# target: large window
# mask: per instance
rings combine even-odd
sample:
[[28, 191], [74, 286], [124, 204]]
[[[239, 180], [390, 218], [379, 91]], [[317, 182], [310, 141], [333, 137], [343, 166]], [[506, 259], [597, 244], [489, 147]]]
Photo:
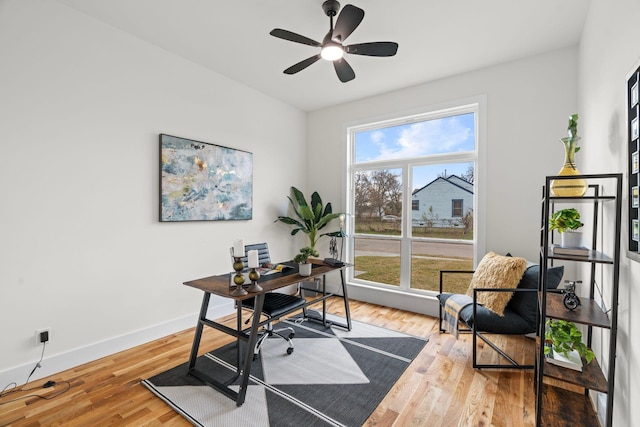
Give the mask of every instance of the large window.
[[349, 212], [352, 216], [348, 260], [355, 264], [350, 282], [413, 291], [433, 291], [438, 288], [439, 270], [472, 269], [475, 239], [475, 206], [477, 199], [475, 180], [478, 151], [477, 123], [479, 106], [474, 104], [451, 109], [351, 127], [347, 130], [350, 152], [348, 163], [348, 192]]

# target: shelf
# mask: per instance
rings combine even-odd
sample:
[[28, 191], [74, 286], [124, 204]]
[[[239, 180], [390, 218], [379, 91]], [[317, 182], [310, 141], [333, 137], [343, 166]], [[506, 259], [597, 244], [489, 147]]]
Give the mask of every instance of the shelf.
[[548, 201], [555, 203], [591, 203], [595, 201], [601, 201], [603, 202], [614, 201], [616, 200], [615, 196], [594, 196], [572, 197], [561, 197], [551, 196]]
[[[617, 333], [618, 306], [622, 193], [622, 174], [571, 175], [562, 179], [584, 179], [589, 187], [584, 197], [557, 197], [550, 193], [551, 185], [559, 176], [547, 176], [542, 190], [543, 196], [541, 208], [540, 262], [541, 270], [552, 265], [554, 260], [563, 260], [562, 264], [587, 263], [590, 271], [588, 293], [592, 298], [581, 297], [579, 306], [574, 310], [567, 309], [563, 304], [564, 294], [559, 290], [548, 289], [549, 277], [541, 276], [538, 283], [539, 319], [536, 341], [536, 426], [600, 426], [600, 417], [605, 427], [612, 427]], [[584, 358], [582, 372], [548, 363], [541, 340], [544, 340], [546, 320], [566, 320], [581, 326], [586, 344], [591, 345], [594, 333], [603, 334], [602, 342], [608, 342], [608, 350], [601, 348], [596, 357], [607, 358], [607, 373], [603, 372], [599, 362], [605, 363], [605, 359], [593, 360], [589, 365]], [[581, 256], [552, 253], [554, 232], [550, 230], [550, 217], [564, 207], [578, 204], [592, 205], [592, 209], [586, 209], [589, 215], [585, 222], [590, 224], [592, 238], [589, 247], [595, 249], [587, 256]], [[609, 297], [597, 302], [592, 297], [596, 294], [596, 282], [604, 281], [610, 290]], [[606, 407], [601, 410], [602, 414], [596, 414], [593, 401], [594, 393], [605, 393], [607, 397]], [[602, 195], [604, 189], [611, 190], [615, 186], [615, 195]], [[604, 255], [603, 248], [613, 241], [613, 248]], [[613, 201], [615, 211], [601, 207]], [[600, 328], [596, 333], [593, 328]]]
[[547, 296], [546, 317], [562, 320], [570, 321], [577, 323], [604, 328], [611, 329], [611, 322], [606, 313], [598, 306], [594, 300], [580, 297], [581, 305], [574, 310], [569, 310], [564, 306], [563, 301], [564, 295], [557, 293], [547, 292]]
[[609, 264], [613, 264], [614, 260], [610, 257], [598, 251], [594, 251], [593, 253], [588, 256], [582, 256], [559, 254], [552, 254], [549, 248], [549, 253], [547, 258], [551, 260], [564, 260], [580, 262], [588, 262]]
[[588, 395], [577, 393], [547, 384], [544, 384], [542, 390], [543, 412], [541, 420], [541, 425], [547, 427], [564, 427], [587, 426], [598, 426], [600, 425], [593, 405]]
[[551, 364], [552, 363], [545, 363], [544, 370], [544, 376], [552, 378], [583, 387], [605, 393], [608, 393], [608, 383], [597, 360], [594, 358], [589, 365], [583, 357], [583, 371], [581, 372]]

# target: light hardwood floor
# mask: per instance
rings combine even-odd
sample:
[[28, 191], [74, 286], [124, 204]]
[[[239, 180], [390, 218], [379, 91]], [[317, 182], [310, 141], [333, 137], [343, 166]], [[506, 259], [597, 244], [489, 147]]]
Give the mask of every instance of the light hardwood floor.
[[[352, 319], [429, 338], [429, 342], [366, 422], [365, 426], [533, 426], [535, 421], [532, 371], [474, 370], [472, 366], [471, 336], [463, 333], [458, 340], [447, 334], [439, 334], [437, 318], [355, 301], [350, 303]], [[0, 426], [101, 426], [106, 425], [129, 426], [190, 426], [188, 422], [139, 383], [142, 380], [187, 361], [194, 332], [193, 328], [27, 384], [24, 391], [0, 398]], [[522, 337], [500, 337], [511, 353], [530, 363], [533, 359], [533, 341]], [[202, 353], [232, 341], [228, 336], [206, 327], [201, 346]], [[481, 361], [496, 361], [497, 357], [489, 347], [478, 345]], [[329, 311], [343, 315], [342, 299], [329, 301]], [[57, 382], [52, 388], [41, 388], [48, 379]], [[229, 324], [233, 326], [235, 317], [228, 317]]]

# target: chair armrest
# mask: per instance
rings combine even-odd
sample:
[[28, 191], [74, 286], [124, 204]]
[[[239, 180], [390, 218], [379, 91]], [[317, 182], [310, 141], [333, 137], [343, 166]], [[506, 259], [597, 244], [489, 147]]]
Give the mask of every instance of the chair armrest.
[[439, 294], [443, 294], [443, 279], [445, 274], [472, 274], [475, 272], [472, 270], [440, 270], [439, 283]]

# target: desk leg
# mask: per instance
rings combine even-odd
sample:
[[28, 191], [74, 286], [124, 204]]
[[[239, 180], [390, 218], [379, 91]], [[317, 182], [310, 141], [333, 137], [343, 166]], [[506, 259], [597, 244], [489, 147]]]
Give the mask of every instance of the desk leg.
[[251, 330], [245, 354], [244, 368], [241, 374], [241, 378], [240, 387], [237, 398], [236, 403], [237, 406], [241, 406], [244, 402], [247, 389], [251, 366], [253, 362], [253, 350], [256, 344], [259, 327], [260, 323], [260, 319], [264, 301], [264, 293], [261, 293], [255, 296], [254, 309], [252, 324]]
[[[340, 322], [334, 321], [330, 322], [326, 322], [325, 314], [326, 310], [325, 305], [325, 301], [323, 301], [323, 323], [330, 323], [330, 325], [338, 326], [346, 329], [350, 331], [352, 328], [352, 324], [350, 314], [349, 300], [347, 291], [347, 287], [346, 282], [344, 276], [344, 271], [340, 270], [341, 279], [341, 283], [343, 295], [342, 297], [344, 302], [345, 312], [345, 316], [346, 324]], [[323, 283], [323, 291], [324, 289], [324, 281]]]
[[345, 308], [345, 316], [347, 323], [347, 329], [350, 331], [352, 328], [350, 313], [349, 301], [346, 282], [344, 276], [344, 270], [340, 270], [342, 290], [343, 292], [343, 296]]
[[195, 332], [194, 339], [192, 346], [189, 362], [189, 370], [193, 369], [195, 366], [200, 343], [204, 325], [203, 320], [206, 319], [206, 315], [209, 303], [210, 297], [210, 293], [204, 291], [204, 295], [202, 303], [199, 317]]
[[242, 303], [239, 301], [236, 302], [237, 310], [237, 326], [236, 330], [239, 332], [238, 336], [236, 340], [236, 358], [237, 374], [240, 375], [241, 371], [241, 341], [240, 332], [243, 330], [242, 325]]
[[345, 317], [347, 320], [347, 329], [351, 331], [351, 312], [349, 309], [349, 296], [347, 293], [347, 283], [344, 279], [344, 270], [340, 270], [340, 281], [342, 284], [342, 297], [344, 300], [344, 309]]

